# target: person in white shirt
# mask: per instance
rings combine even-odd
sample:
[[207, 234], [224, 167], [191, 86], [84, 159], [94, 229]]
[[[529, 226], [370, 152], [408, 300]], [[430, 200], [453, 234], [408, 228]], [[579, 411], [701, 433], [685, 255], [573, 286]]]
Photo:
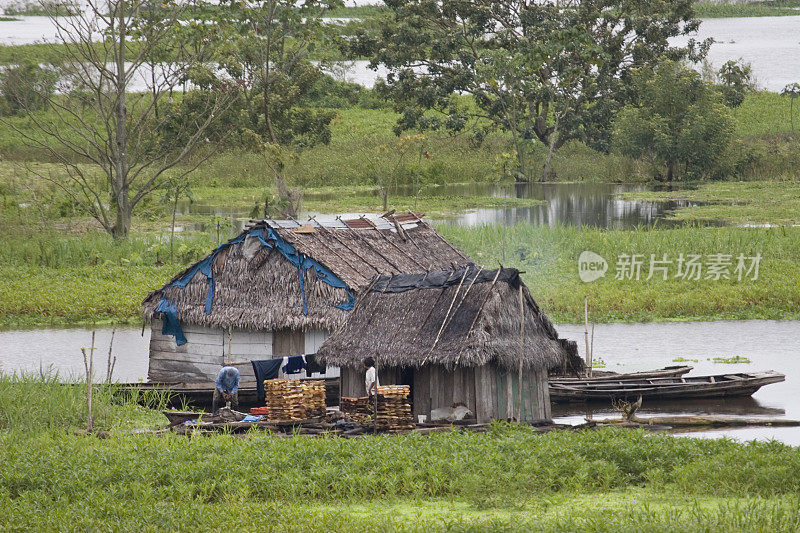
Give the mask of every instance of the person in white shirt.
[[364, 359], [363, 364], [366, 371], [365, 378], [365, 384], [367, 395], [371, 397], [373, 394], [377, 394], [379, 384], [377, 372], [375, 366], [375, 361], [373, 357], [368, 357]]

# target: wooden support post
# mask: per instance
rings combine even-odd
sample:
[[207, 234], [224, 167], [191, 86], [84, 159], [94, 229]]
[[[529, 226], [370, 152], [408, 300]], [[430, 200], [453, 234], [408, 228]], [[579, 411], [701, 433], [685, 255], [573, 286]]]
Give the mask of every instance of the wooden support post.
[[112, 357], [113, 343], [116, 329], [115, 327], [112, 331], [109, 347], [107, 360], [107, 364], [106, 383], [110, 384], [111, 382], [116, 362], [116, 356]]
[[229, 365], [232, 360], [232, 332], [231, 334], [232, 327], [229, 327], [227, 331], [228, 343], [228, 347], [227, 360], [226, 365], [230, 366]]
[[588, 297], [585, 297], [584, 306], [584, 313], [585, 335], [585, 347], [586, 351], [585, 356], [587, 371], [587, 376], [590, 377], [592, 376], [592, 361], [591, 348], [589, 339], [588, 318]]
[[87, 357], [86, 348], [81, 348], [83, 356], [86, 375], [86, 383], [87, 391], [86, 395], [87, 411], [87, 433], [91, 433], [93, 429], [92, 400], [93, 378], [93, 356], [95, 348], [95, 340], [96, 332], [93, 330], [90, 350]]
[[523, 403], [522, 399], [523, 395], [523, 370], [524, 348], [524, 329], [525, 325], [524, 304], [524, 299], [522, 285], [520, 285], [519, 290], [520, 335], [520, 346], [518, 372], [518, 396], [517, 400], [518, 406], [518, 412], [517, 421], [522, 422], [522, 409]]

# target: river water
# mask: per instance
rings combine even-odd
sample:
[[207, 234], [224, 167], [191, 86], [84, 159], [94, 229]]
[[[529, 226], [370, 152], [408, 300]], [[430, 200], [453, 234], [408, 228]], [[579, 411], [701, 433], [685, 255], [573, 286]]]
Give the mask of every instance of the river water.
[[[786, 374], [786, 381], [764, 387], [751, 398], [678, 402], [645, 403], [639, 412], [644, 415], [667, 414], [716, 414], [778, 417], [800, 419], [800, 403], [796, 400], [800, 385], [800, 321], [749, 320], [745, 321], [685, 322], [629, 324], [597, 324], [594, 337], [595, 360], [602, 359], [606, 364], [605, 370], [625, 372], [653, 369], [676, 364], [675, 358], [698, 359], [687, 363], [695, 368], [689, 375], [699, 375], [768, 370], [774, 370]], [[91, 331], [79, 328], [0, 331], [0, 360], [3, 372], [36, 371], [41, 367], [57, 370], [64, 379], [83, 375], [83, 364], [80, 348], [90, 346]], [[141, 328], [117, 328], [113, 352], [117, 359], [114, 377], [116, 381], [133, 382], [146, 379], [149, 336], [149, 329], [141, 335]], [[800, 445], [800, 428], [772, 428], [766, 427], [692, 433], [692, 436], [709, 437], [727, 436], [744, 440], [757, 439], [776, 439], [792, 445]], [[581, 424], [588, 413], [596, 418], [619, 416], [607, 406], [554, 405], [554, 418], [560, 422]], [[97, 378], [104, 378], [111, 328], [100, 328], [97, 337]], [[577, 341], [583, 356], [583, 327], [578, 324], [557, 325], [560, 335]], [[748, 358], [752, 362], [744, 364], [713, 363], [713, 357], [730, 357], [736, 355]]]
[[[696, 202], [682, 201], [648, 201], [623, 199], [618, 196], [624, 193], [650, 191], [656, 188], [651, 184], [576, 183], [524, 183], [514, 184], [471, 183], [434, 186], [425, 186], [420, 195], [427, 197], [470, 196], [489, 196], [541, 200], [546, 203], [531, 206], [470, 209], [446, 219], [429, 219], [434, 222], [464, 226], [477, 226], [485, 224], [510, 224], [523, 223], [539, 226], [554, 226], [558, 225], [587, 226], [608, 229], [619, 229], [646, 228], [655, 225], [677, 225], [683, 223], [667, 220], [670, 212], [679, 207], [700, 205]], [[248, 218], [249, 209], [236, 209], [229, 206], [185, 202], [178, 205], [180, 214], [192, 214], [227, 219], [229, 231], [240, 231]], [[414, 187], [399, 187], [391, 190], [390, 196], [414, 196]], [[323, 201], [332, 199], [337, 193], [312, 193], [306, 193], [305, 198]], [[200, 222], [185, 228], [201, 231], [216, 231], [209, 224]], [[381, 205], [377, 189], [374, 193], [376, 210]], [[306, 211], [301, 215], [306, 216], [320, 214]], [[684, 188], [693, 184], [682, 184]]]
[[[780, 17], [719, 18], [703, 20], [695, 39], [700, 40], [712, 38], [716, 41], [709, 50], [708, 60], [716, 69], [729, 60], [743, 59], [752, 64], [753, 72], [760, 86], [771, 91], [780, 91], [786, 84], [800, 80], [800, 31], [800, 16]], [[0, 44], [26, 44], [54, 40], [56, 31], [54, 24], [46, 17], [20, 17], [20, 21], [0, 21]], [[377, 77], [386, 75], [385, 70], [374, 71], [368, 68], [366, 61], [345, 62], [344, 69], [338, 67], [334, 75], [371, 88]], [[148, 73], [142, 73], [134, 82], [133, 90], [147, 90], [143, 80], [149, 79]], [[675, 44], [685, 43], [687, 39], [674, 39]], [[373, 3], [356, 0], [356, 4]], [[2, 0], [0, 8], [8, 1]]]

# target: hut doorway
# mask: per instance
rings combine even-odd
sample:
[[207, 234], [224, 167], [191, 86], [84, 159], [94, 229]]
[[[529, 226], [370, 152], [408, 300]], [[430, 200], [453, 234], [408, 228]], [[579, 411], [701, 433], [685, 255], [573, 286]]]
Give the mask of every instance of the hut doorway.
[[273, 336], [272, 357], [282, 357], [305, 354], [305, 333], [303, 330], [281, 329], [273, 332]]
[[408, 385], [410, 389], [410, 394], [408, 399], [413, 411], [414, 403], [414, 367], [404, 367], [400, 370], [399, 377], [399, 384], [404, 385]]

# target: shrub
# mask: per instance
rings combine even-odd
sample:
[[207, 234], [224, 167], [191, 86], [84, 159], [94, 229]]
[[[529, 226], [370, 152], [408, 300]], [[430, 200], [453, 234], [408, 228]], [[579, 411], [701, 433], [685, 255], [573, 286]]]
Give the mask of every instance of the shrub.
[[[697, 72], [672, 61], [664, 61], [654, 70], [639, 70], [635, 76], [636, 103], [624, 107], [617, 116], [614, 126], [614, 143], [623, 154], [631, 157], [648, 159], [653, 163], [656, 177], [671, 181], [678, 177], [682, 166], [686, 175], [707, 175], [715, 170], [723, 161], [733, 136], [734, 128], [733, 119], [711, 84], [703, 81]], [[662, 174], [659, 168], [665, 168], [666, 173]]]
[[0, 73], [0, 95], [3, 101], [4, 114], [21, 114], [39, 110], [47, 104], [54, 91], [57, 77], [53, 70], [45, 69], [34, 63], [25, 63], [12, 66]]

